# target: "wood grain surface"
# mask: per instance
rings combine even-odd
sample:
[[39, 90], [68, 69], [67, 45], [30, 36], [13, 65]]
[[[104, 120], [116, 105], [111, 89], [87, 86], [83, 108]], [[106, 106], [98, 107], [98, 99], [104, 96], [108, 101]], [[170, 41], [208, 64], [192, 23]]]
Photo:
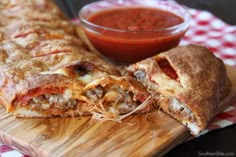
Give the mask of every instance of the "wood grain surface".
[[[111, 121], [105, 122], [91, 120], [90, 117], [76, 118], [51, 118], [27, 119], [16, 118], [5, 112], [4, 108], [0, 106], [0, 141], [24, 153], [33, 157], [58, 157], [63, 156], [67, 157], [90, 156], [102, 157], [107, 156], [133, 156], [137, 157], [154, 155], [159, 156], [163, 155], [172, 148], [182, 142], [189, 134], [185, 127], [161, 111], [156, 111], [151, 113], [140, 115], [134, 115], [126, 119], [121, 123]], [[236, 70], [231, 67], [227, 67], [229, 76], [233, 83], [233, 89], [230, 95], [222, 102], [229, 103], [235, 95], [236, 91]]]

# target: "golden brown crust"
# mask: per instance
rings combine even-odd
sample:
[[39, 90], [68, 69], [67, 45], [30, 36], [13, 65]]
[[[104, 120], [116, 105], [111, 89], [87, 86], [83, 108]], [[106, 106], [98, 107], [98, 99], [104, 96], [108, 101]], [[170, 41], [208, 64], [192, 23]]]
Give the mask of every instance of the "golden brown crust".
[[[192, 45], [186, 46], [181, 46], [160, 54], [156, 56], [146, 60], [140, 62], [130, 66], [128, 70], [133, 73], [138, 70], [142, 69], [148, 74], [150, 83], [151, 81], [158, 85], [158, 89], [152, 89], [165, 96], [170, 97], [174, 97], [182, 103], [186, 105], [195, 116], [195, 120], [197, 124], [201, 129], [201, 130], [205, 128], [208, 123], [215, 115], [221, 107], [217, 105], [219, 105], [221, 100], [230, 92], [231, 84], [226, 74], [225, 66], [221, 60], [217, 58], [206, 48], [200, 46]], [[179, 78], [173, 79], [166, 75], [159, 63], [162, 60], [167, 60], [169, 68], [173, 68], [178, 77]], [[166, 106], [162, 108], [167, 112], [171, 113]], [[178, 120], [183, 121], [183, 117], [179, 117]], [[176, 117], [173, 113], [174, 117]]]

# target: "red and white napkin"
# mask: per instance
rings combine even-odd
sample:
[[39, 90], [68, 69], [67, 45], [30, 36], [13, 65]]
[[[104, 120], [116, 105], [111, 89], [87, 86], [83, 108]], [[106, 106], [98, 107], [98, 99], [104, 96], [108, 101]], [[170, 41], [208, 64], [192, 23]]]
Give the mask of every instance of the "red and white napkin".
[[[191, 16], [191, 26], [183, 40], [181, 41], [180, 45], [193, 44], [197, 44], [204, 45], [214, 52], [215, 55], [223, 60], [225, 64], [232, 65], [230, 66], [235, 66], [236, 71], [236, 26], [232, 26], [223, 22], [223, 21], [206, 11], [202, 11], [193, 9], [189, 9]], [[221, 113], [216, 116], [209, 125], [207, 129], [203, 131], [201, 135], [206, 133], [212, 130], [226, 127], [232, 125], [236, 123], [236, 102], [230, 106]], [[19, 152], [5, 145], [0, 145], [0, 157], [28, 157]]]
[[231, 65], [232, 66], [236, 66], [236, 26], [232, 26], [225, 23], [217, 17], [206, 11], [202, 11], [193, 9], [189, 9], [192, 18], [190, 22], [191, 27], [190, 28], [183, 39], [180, 44], [182, 45], [191, 44], [189, 43], [203, 45], [207, 47], [212, 51], [213, 51], [215, 55], [223, 60], [225, 64]]

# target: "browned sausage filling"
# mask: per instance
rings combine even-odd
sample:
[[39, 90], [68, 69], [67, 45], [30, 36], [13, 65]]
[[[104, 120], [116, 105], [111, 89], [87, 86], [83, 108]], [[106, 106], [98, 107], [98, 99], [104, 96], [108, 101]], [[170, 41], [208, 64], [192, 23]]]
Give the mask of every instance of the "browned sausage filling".
[[169, 112], [176, 114], [174, 115], [180, 116], [187, 121], [189, 121], [194, 122], [195, 120], [194, 115], [188, 107], [175, 98], [173, 97], [169, 97], [169, 101], [168, 108]]
[[14, 107], [19, 106], [24, 108], [28, 108], [30, 110], [40, 111], [40, 112], [48, 114], [59, 115], [66, 112], [71, 110], [75, 110], [78, 108], [78, 104], [82, 104], [78, 100], [73, 98], [71, 90], [67, 89], [66, 90], [58, 88], [53, 89], [52, 87], [51, 89], [35, 88], [37, 89], [29, 90], [27, 94], [19, 96], [18, 95], [16, 99], [14, 102]]
[[135, 100], [134, 95], [132, 92], [126, 90], [122, 90], [119, 86], [120, 85], [110, 87], [108, 86], [102, 87], [99, 85], [95, 87], [88, 90], [84, 93], [82, 94], [84, 95], [89, 99], [94, 102], [94, 104], [98, 105], [100, 104], [104, 105], [102, 107], [108, 112], [113, 112], [117, 114], [123, 114], [131, 111], [141, 104], [141, 101], [139, 100]]
[[56, 109], [58, 109], [64, 111], [75, 108], [77, 104], [77, 100], [68, 98], [64, 98], [61, 94], [44, 94], [46, 95], [42, 95], [32, 98], [29, 102], [29, 107], [30, 105], [32, 109], [49, 110], [53, 108]]

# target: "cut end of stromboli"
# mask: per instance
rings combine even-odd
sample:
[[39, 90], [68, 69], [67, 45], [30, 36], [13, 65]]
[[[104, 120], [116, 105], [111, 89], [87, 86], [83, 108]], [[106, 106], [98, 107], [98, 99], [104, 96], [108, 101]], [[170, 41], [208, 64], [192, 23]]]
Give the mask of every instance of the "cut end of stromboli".
[[230, 92], [231, 84], [227, 76], [225, 67], [222, 61], [206, 48], [195, 45], [189, 45], [187, 46], [181, 46], [142, 61], [127, 67], [129, 74], [145, 85], [148, 89], [150, 93], [157, 93], [156, 101], [162, 110], [170, 115], [179, 121], [189, 129], [193, 135], [198, 135], [207, 125], [210, 121], [222, 108], [222, 104], [220, 103], [228, 94]]
[[193, 135], [197, 135], [200, 133], [201, 129], [197, 123], [196, 120], [196, 115], [186, 106], [187, 105], [180, 102], [180, 101], [173, 97], [169, 96], [170, 97], [161, 95], [159, 101], [158, 99], [158, 104], [162, 109], [163, 111], [170, 115], [174, 118], [181, 122], [184, 125], [190, 130]]
[[[93, 119], [94, 118], [101, 120], [110, 120], [119, 121], [128, 115], [132, 113], [138, 113], [147, 111], [148, 107], [151, 103], [151, 101], [145, 101], [148, 99], [149, 95], [145, 88], [137, 81], [130, 77], [126, 77], [108, 76], [102, 77], [90, 82], [84, 87], [83, 84], [80, 84], [80, 80], [75, 80], [62, 83], [67, 80], [64, 74], [53, 73], [49, 74], [48, 73], [40, 76], [40, 79], [36, 79], [35, 81], [39, 80], [43, 83], [43, 79], [57, 76], [57, 80], [62, 79], [57, 83], [56, 81], [51, 87], [47, 86], [52, 81], [45, 80], [44, 79], [45, 83], [31, 89], [30, 89], [25, 93], [21, 95], [18, 95], [13, 103], [14, 103], [9, 111], [13, 113], [16, 117], [69, 117], [93, 115]], [[73, 90], [70, 88], [73, 86]]]

